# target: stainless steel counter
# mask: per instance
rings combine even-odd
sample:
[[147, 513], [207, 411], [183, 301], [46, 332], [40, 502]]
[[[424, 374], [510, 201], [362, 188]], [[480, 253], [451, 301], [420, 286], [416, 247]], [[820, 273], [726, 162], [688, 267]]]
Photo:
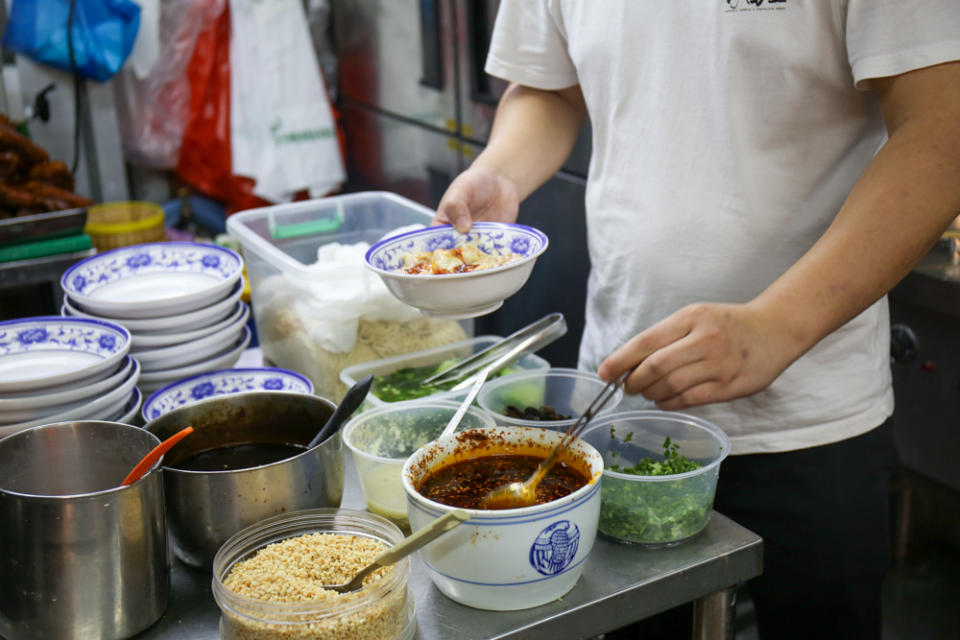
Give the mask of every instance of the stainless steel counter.
[[[520, 639], [586, 638], [621, 627], [686, 602], [695, 601], [696, 640], [732, 637], [728, 589], [761, 573], [762, 545], [760, 537], [720, 514], [714, 513], [707, 528], [696, 539], [672, 549], [646, 550], [598, 538], [579, 583], [560, 600], [528, 610], [509, 612], [493, 612], [474, 609], [452, 602], [434, 588], [418, 555], [413, 561], [409, 586], [414, 595], [418, 628], [416, 639]], [[139, 640], [205, 640], [218, 638], [219, 611], [211, 594], [211, 574], [193, 570], [174, 560], [171, 599], [165, 615], [153, 627], [135, 637]], [[364, 505], [355, 468], [349, 455], [342, 507], [363, 509]]]

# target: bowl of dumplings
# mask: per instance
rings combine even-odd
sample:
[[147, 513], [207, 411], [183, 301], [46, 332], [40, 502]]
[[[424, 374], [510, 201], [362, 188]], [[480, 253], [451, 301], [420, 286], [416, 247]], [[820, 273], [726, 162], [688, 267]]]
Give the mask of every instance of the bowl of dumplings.
[[378, 275], [394, 296], [431, 317], [456, 319], [477, 317], [493, 312], [526, 283], [538, 258], [548, 248], [548, 237], [539, 230], [525, 225], [491, 222], [475, 222], [467, 233], [461, 233], [449, 225], [433, 226], [390, 237], [375, 244], [365, 254], [365, 265]]

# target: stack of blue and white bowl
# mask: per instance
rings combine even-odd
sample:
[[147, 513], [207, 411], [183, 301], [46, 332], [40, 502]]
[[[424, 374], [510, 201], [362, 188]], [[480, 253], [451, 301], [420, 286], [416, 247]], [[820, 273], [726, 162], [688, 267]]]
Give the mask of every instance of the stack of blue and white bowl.
[[0, 322], [0, 438], [34, 426], [76, 420], [104, 420], [130, 423], [138, 418], [142, 394], [136, 386], [140, 376], [139, 363], [129, 355], [131, 335], [123, 326], [98, 319], [39, 316]]
[[70, 267], [61, 278], [64, 300], [61, 311], [64, 316], [101, 319], [124, 326], [131, 334], [132, 344], [130, 354], [140, 362], [141, 372], [138, 386], [145, 396], [173, 382], [202, 373], [232, 366], [239, 360], [251, 337], [247, 323], [250, 308], [240, 299], [244, 287], [242, 258], [234, 251], [211, 244], [188, 242], [159, 242], [125, 247], [94, 255]]

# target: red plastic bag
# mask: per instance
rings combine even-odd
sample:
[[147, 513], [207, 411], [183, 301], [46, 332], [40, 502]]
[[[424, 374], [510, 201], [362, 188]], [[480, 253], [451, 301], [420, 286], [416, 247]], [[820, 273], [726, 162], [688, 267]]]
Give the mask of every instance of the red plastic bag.
[[227, 5], [212, 27], [201, 32], [197, 39], [187, 71], [191, 91], [189, 120], [184, 135], [175, 172], [186, 182], [199, 191], [225, 203], [228, 213], [271, 204], [253, 195], [254, 180], [233, 175], [230, 142], [230, 22], [229, 9]]
[[159, 19], [159, 54], [146, 75], [139, 75], [128, 63], [115, 77], [118, 122], [126, 158], [133, 165], [163, 170], [172, 169], [177, 163], [185, 128], [190, 116], [190, 86], [186, 71], [192, 57], [198, 34], [205, 28], [209, 28], [223, 12], [226, 0], [164, 0]]

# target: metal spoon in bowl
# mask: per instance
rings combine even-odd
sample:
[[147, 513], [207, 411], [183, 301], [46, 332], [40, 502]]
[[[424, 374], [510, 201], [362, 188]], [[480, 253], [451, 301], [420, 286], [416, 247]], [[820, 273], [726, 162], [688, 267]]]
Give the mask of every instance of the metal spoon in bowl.
[[461, 509], [455, 509], [434, 521], [426, 527], [407, 537], [398, 544], [381, 553], [368, 565], [352, 577], [348, 582], [335, 585], [323, 585], [323, 589], [328, 589], [343, 593], [354, 591], [362, 587], [363, 579], [370, 573], [381, 567], [388, 566], [395, 563], [404, 557], [418, 550], [444, 533], [456, 527], [470, 518], [469, 513]]
[[538, 466], [534, 473], [524, 481], [507, 483], [493, 490], [481, 499], [481, 509], [505, 509], [526, 507], [535, 504], [537, 487], [553, 466], [561, 454], [578, 436], [592, 419], [607, 403], [634, 370], [638, 364], [605, 386], [575, 423], [564, 435], [551, 452]]
[[365, 377], [356, 383], [348, 390], [339, 404], [326, 422], [312, 439], [307, 446], [308, 451], [324, 441], [344, 424], [364, 401], [373, 381], [373, 374]]

